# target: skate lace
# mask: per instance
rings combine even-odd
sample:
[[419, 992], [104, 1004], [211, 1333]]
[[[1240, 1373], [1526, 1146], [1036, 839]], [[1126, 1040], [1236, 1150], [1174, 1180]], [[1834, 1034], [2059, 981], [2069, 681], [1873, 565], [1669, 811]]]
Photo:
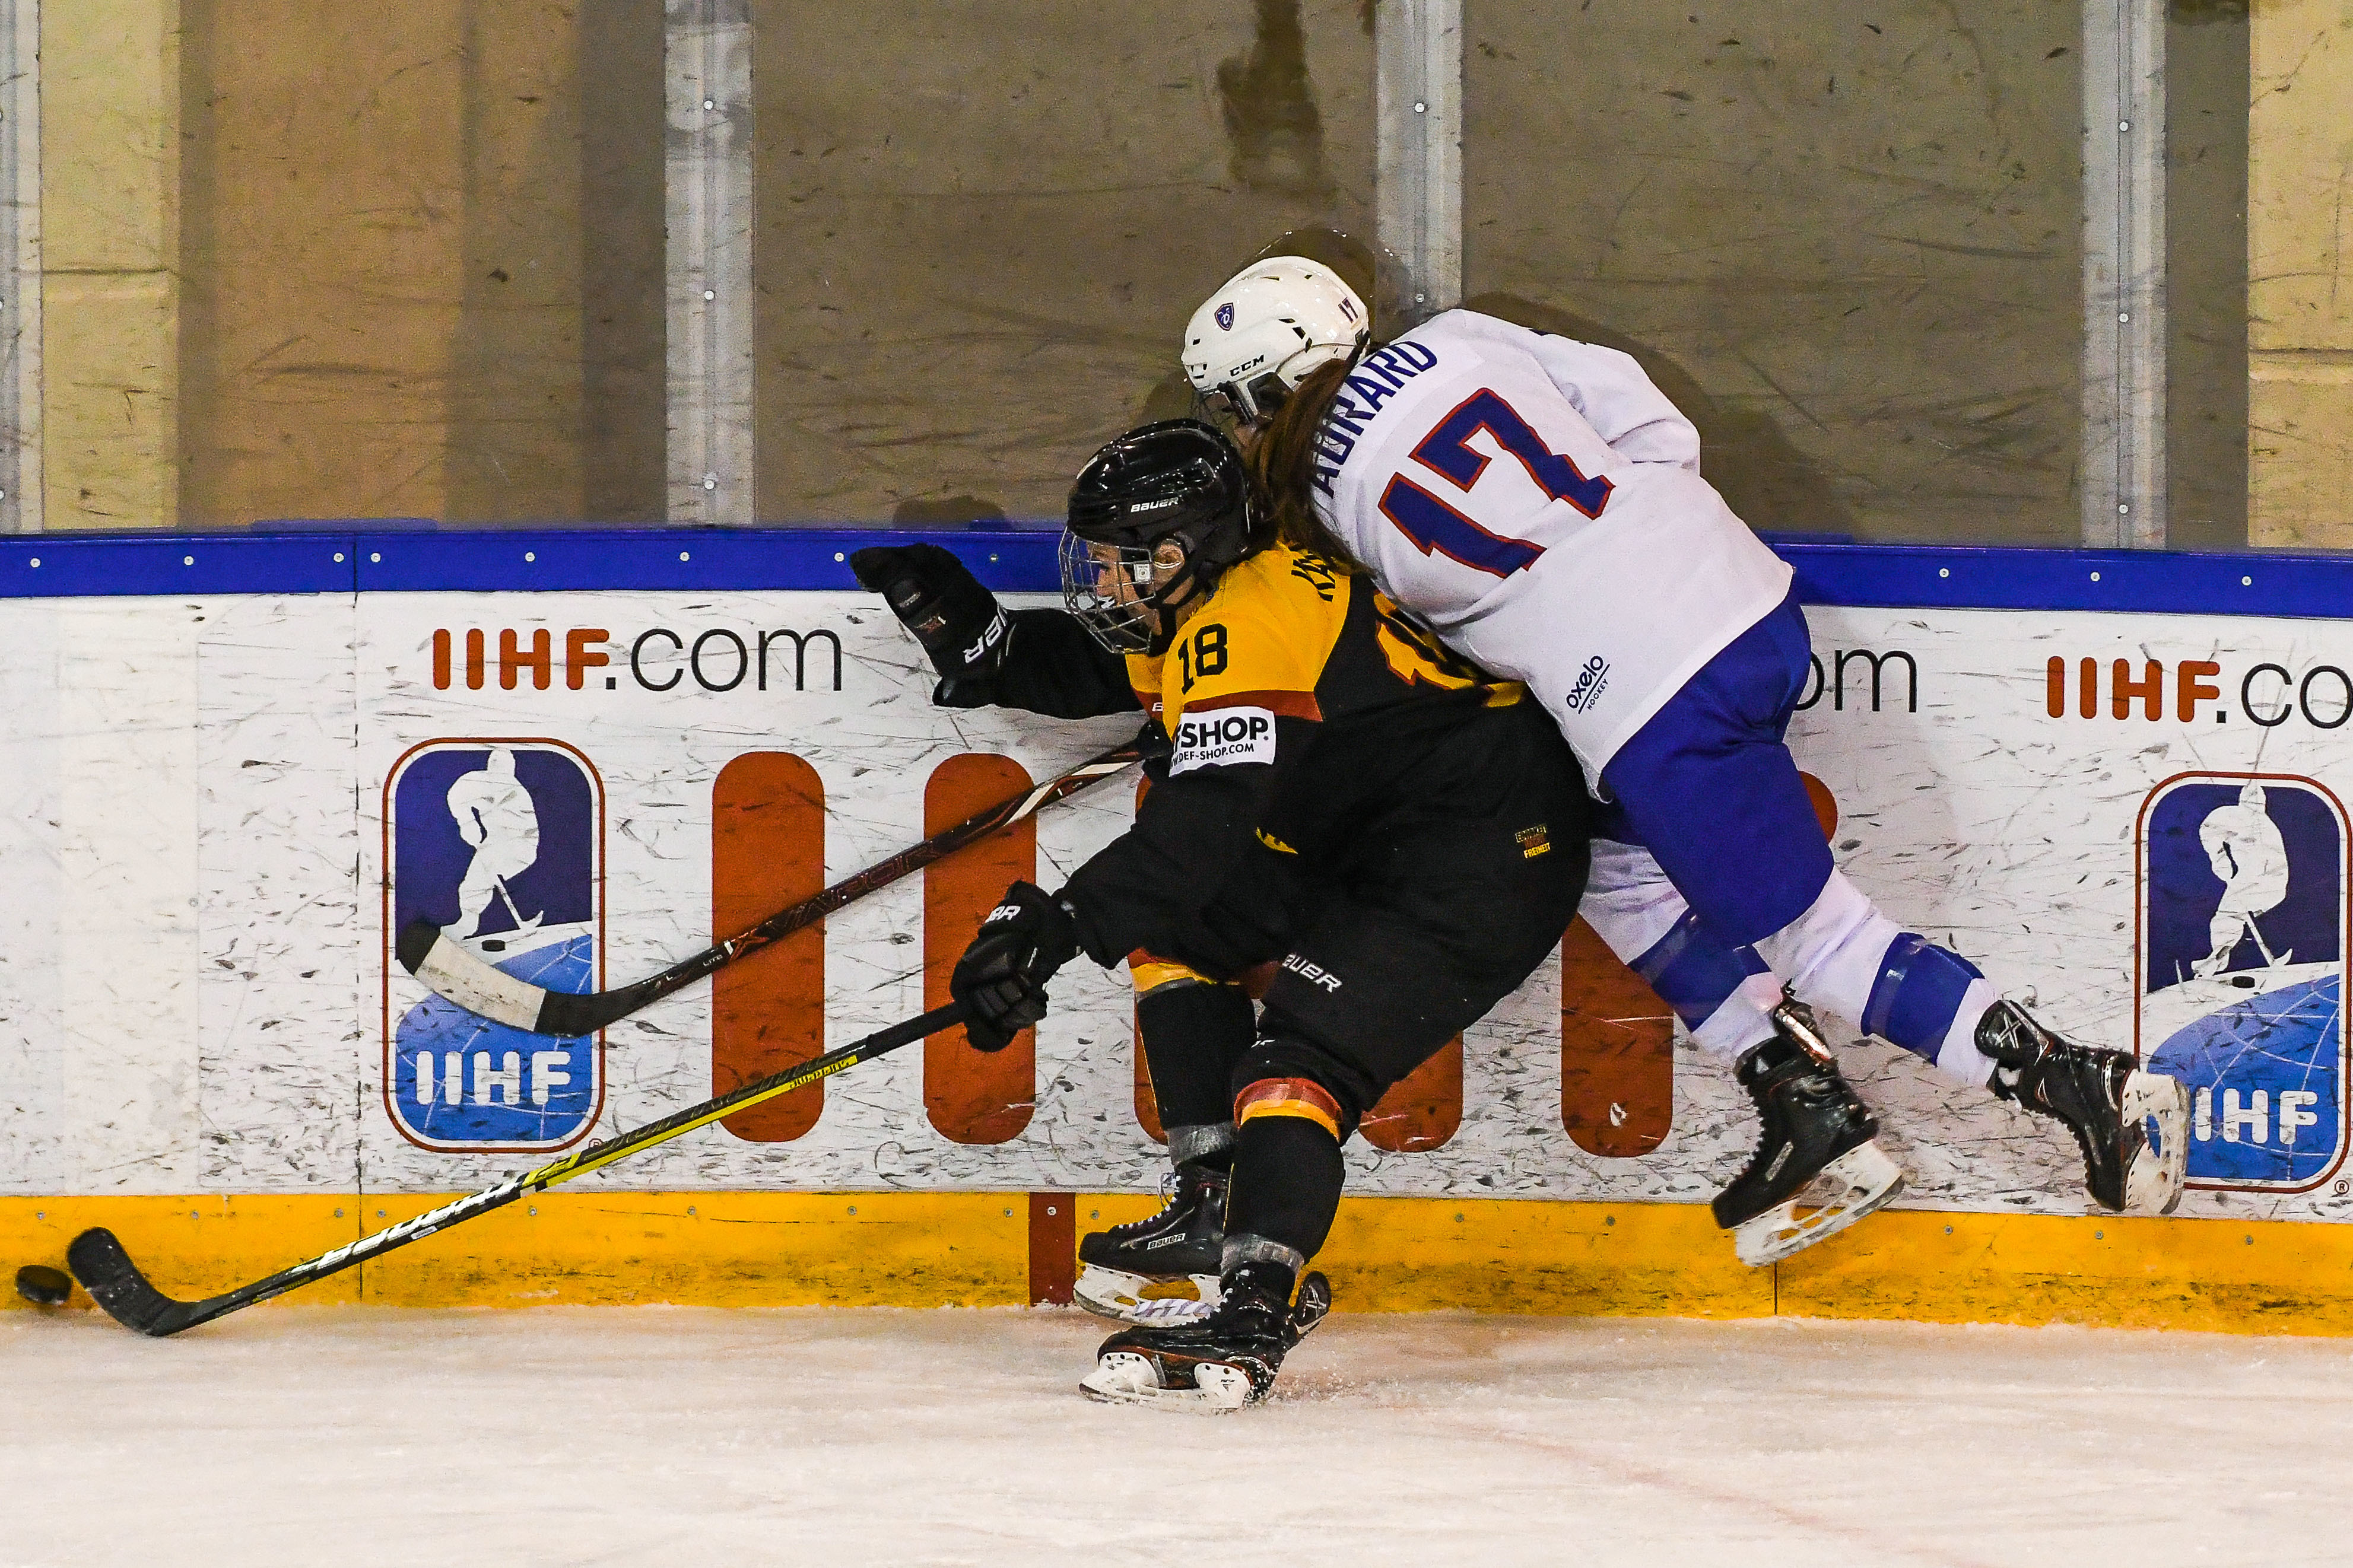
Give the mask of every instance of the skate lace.
[[1736, 1185], [1760, 1173], [1775, 1143], [1772, 1129], [1772, 1114], [1767, 1095], [1762, 1082], [1746, 1085], [1760, 1122], [1756, 1145], [1735, 1182]]
[[1140, 1219], [1112, 1226], [1104, 1234], [1112, 1238], [1122, 1239], [1146, 1232], [1160, 1224], [1176, 1205], [1176, 1198], [1165, 1194], [1162, 1207], [1152, 1215]]
[[1111, 1226], [1104, 1234], [1112, 1238], [1120, 1239], [1145, 1233], [1161, 1225], [1187, 1198], [1185, 1184], [1172, 1175], [1164, 1174], [1161, 1180], [1162, 1206], [1151, 1215]]

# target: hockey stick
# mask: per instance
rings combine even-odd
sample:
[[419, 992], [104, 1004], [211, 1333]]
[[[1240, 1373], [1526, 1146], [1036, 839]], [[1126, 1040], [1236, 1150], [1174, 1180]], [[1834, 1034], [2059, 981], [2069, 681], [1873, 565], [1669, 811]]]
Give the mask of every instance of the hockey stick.
[[101, 1309], [123, 1325], [151, 1338], [169, 1336], [311, 1283], [561, 1183], [567, 1182], [722, 1119], [733, 1111], [776, 1098], [963, 1021], [963, 1006], [952, 1002], [813, 1059], [769, 1076], [432, 1210], [229, 1292], [190, 1303], [166, 1297], [150, 1283], [112, 1232], [100, 1226], [84, 1231], [69, 1245], [68, 1261], [73, 1274]]
[[395, 953], [405, 969], [444, 998], [480, 1016], [534, 1033], [558, 1037], [586, 1036], [807, 926], [855, 900], [1123, 770], [1141, 756], [1134, 742], [1110, 751], [892, 856], [735, 935], [638, 983], [601, 993], [569, 994], [546, 990], [499, 971], [424, 918], [414, 920], [399, 933]]

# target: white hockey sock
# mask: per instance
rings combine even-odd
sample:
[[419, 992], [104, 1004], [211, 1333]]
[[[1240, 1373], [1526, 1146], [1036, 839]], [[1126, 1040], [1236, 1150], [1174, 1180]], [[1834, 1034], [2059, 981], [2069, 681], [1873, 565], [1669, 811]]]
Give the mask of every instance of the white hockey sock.
[[1934, 1062], [1938, 1073], [1972, 1087], [1982, 1087], [1989, 1081], [1997, 1063], [1978, 1050], [1975, 1040], [1977, 1027], [1986, 1011], [2000, 998], [1989, 983], [1980, 978], [1971, 983]]
[[1770, 973], [1751, 976], [1690, 1034], [1694, 1044], [1710, 1054], [1734, 1059], [1746, 1049], [1772, 1037], [1777, 1031], [1767, 1012], [1781, 1001], [1781, 983]]

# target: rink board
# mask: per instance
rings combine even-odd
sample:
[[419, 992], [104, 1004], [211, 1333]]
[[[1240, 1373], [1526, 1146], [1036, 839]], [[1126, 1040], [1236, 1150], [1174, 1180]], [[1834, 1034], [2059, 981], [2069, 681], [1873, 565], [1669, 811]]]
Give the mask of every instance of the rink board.
[[[490, 1033], [430, 1006], [388, 953], [401, 912], [478, 916], [486, 956], [569, 986], [620, 984], [1133, 732], [1133, 719], [1071, 724], [931, 708], [916, 650], [835, 557], [877, 534], [669, 531], [15, 542], [0, 548], [7, 803], [0, 1000], [0, 1236], [43, 1256], [48, 1228], [100, 1213], [147, 1216], [162, 1258], [245, 1278], [617, 1130], [919, 1010], [994, 888], [1018, 872], [1051, 884], [1120, 830], [1134, 808], [1126, 778], [1042, 813], [1033, 837], [868, 897], [807, 937], [584, 1041]], [[1822, 672], [1791, 745], [1835, 807], [1838, 861], [1899, 921], [1959, 949], [2063, 1030], [2160, 1059], [2203, 1091], [2183, 1215], [2121, 1264], [2106, 1260], [2129, 1226], [2088, 1214], [2065, 1137], [1866, 1041], [1845, 1058], [1912, 1175], [1907, 1210], [1777, 1274], [1740, 1271], [1698, 1208], [1745, 1158], [1753, 1124], [1723, 1065], [1673, 1047], [1671, 1128], [1647, 1152], [1611, 1149], [1621, 1105], [1594, 1098], [1593, 1032], [1564, 1028], [1559, 954], [1466, 1037], [1460, 1075], [1398, 1116], [1388, 1150], [1352, 1146], [1350, 1213], [1336, 1241], [1366, 1304], [1642, 1310], [1884, 1310], [1927, 1316], [2135, 1318], [2148, 1309], [2224, 1321], [2274, 1298], [2319, 1328], [2353, 1288], [2332, 1231], [2300, 1248], [2259, 1238], [2353, 1215], [2342, 1026], [2353, 663], [2353, 574], [2341, 561], [1869, 548], [1791, 543]], [[387, 1300], [471, 1300], [516, 1289], [565, 1300], [1014, 1300], [1058, 1275], [1060, 1232], [1035, 1233], [1029, 1208], [1058, 1194], [1119, 1203], [1155, 1189], [1163, 1163], [1136, 1083], [1126, 979], [1076, 964], [1033, 1045], [990, 1059], [945, 1037], [871, 1064], [734, 1127], [686, 1137], [538, 1204], [418, 1246], [371, 1271]], [[633, 1268], [553, 1236], [554, 1213], [607, 1214], [622, 1228], [751, 1200], [818, 1206], [751, 1227], [797, 1262], [764, 1269], [742, 1226], [691, 1216]], [[941, 535], [1015, 602], [1050, 584], [1050, 534]], [[909, 1207], [879, 1249], [825, 1205]], [[1553, 1283], [1535, 1295], [1474, 1282], [1492, 1258]], [[2235, 900], [2253, 912], [2219, 958], [2210, 939]], [[1430, 1205], [1468, 1216], [1450, 1241], [1415, 1217]], [[1567, 984], [1620, 985], [1585, 958]]]

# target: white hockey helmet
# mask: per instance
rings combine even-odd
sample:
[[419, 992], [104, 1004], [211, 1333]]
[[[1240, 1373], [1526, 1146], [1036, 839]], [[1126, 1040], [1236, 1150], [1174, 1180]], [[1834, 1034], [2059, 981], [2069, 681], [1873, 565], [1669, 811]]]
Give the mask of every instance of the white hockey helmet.
[[1246, 423], [1270, 414], [1314, 370], [1335, 360], [1354, 360], [1370, 342], [1370, 315], [1363, 300], [1330, 267], [1304, 258], [1280, 255], [1253, 263], [1229, 279], [1194, 313], [1187, 327], [1182, 363], [1192, 386], [1213, 412], [1228, 412]]

